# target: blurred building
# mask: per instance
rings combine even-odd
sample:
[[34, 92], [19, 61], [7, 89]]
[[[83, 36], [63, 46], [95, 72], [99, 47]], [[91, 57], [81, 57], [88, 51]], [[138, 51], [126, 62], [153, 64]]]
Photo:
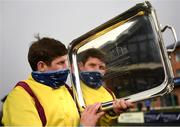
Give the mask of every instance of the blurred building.
[[[111, 40], [104, 45], [99, 48], [103, 51], [107, 53], [107, 62], [106, 60], [107, 67], [107, 71], [105, 76], [106, 86], [112, 90], [115, 94], [117, 98], [123, 97], [154, 88], [158, 86], [164, 82], [165, 76], [164, 68], [161, 59], [160, 52], [157, 45], [157, 40], [158, 40], [154, 34], [152, 27], [146, 17], [142, 17], [144, 18], [139, 18], [137, 23], [121, 33], [117, 36], [115, 40]], [[155, 108], [159, 108], [174, 105], [178, 105], [177, 97], [173, 94], [174, 95], [166, 95], [162, 97], [157, 98], [142, 102], [142, 106], [151, 108], [151, 107]]]

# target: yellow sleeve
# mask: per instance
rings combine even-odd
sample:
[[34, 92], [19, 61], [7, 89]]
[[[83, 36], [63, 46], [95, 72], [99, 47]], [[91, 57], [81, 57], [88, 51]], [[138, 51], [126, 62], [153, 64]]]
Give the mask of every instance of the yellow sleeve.
[[31, 125], [42, 126], [42, 123], [39, 117], [38, 111], [37, 110], [35, 106], [35, 103], [32, 97], [22, 88], [18, 86], [12, 90], [9, 94], [6, 100], [3, 105], [3, 114], [2, 123], [6, 126], [14, 126], [12, 125], [19, 126], [26, 126]]

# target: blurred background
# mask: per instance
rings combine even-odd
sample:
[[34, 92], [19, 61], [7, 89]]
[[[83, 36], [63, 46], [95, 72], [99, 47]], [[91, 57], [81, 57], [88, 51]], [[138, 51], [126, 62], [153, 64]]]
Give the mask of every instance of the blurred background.
[[[27, 59], [27, 54], [29, 46], [34, 39], [35, 34], [39, 33], [41, 37], [48, 36], [59, 40], [67, 46], [72, 40], [77, 38], [83, 34], [107, 21], [112, 18], [127, 10], [136, 4], [140, 2], [144, 2], [144, 0], [75, 0], [0, 0], [0, 100], [15, 86], [15, 84], [19, 81], [27, 78], [31, 71]], [[180, 86], [178, 80], [180, 76], [180, 41], [174, 53], [172, 53], [172, 60], [173, 70], [176, 77], [176, 81], [175, 88], [172, 94], [163, 97], [145, 101], [138, 103], [136, 109], [141, 112], [161, 109], [162, 111], [166, 112], [166, 110], [174, 112], [174, 109], [179, 112], [180, 98]], [[179, 14], [180, 0], [148, 0], [151, 2], [157, 13], [159, 21], [163, 26], [168, 24], [172, 26], [176, 29], [177, 37], [180, 37], [180, 18]], [[171, 35], [167, 32], [163, 35], [166, 47], [173, 47], [173, 39]], [[150, 120], [150, 117], [157, 118], [159, 114], [158, 113], [152, 116], [147, 116]], [[180, 114], [176, 113], [174, 116], [175, 117], [179, 115], [180, 118]], [[121, 117], [119, 121], [123, 123], [123, 119]], [[0, 110], [2, 107], [2, 102], [0, 105]], [[169, 117], [173, 116], [167, 116], [167, 120]]]

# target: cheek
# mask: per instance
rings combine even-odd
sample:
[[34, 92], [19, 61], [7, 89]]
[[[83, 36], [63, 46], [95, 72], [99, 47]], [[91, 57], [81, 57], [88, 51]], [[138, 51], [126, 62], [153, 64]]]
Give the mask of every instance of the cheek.
[[85, 66], [87, 67], [84, 67], [84, 71], [95, 71], [95, 68], [89, 66]]
[[61, 69], [67, 69], [68, 68], [67, 64], [63, 64], [65, 65], [59, 65], [58, 68]]
[[56, 65], [52, 67], [52, 70], [57, 70], [66, 69], [68, 67], [65, 65]]

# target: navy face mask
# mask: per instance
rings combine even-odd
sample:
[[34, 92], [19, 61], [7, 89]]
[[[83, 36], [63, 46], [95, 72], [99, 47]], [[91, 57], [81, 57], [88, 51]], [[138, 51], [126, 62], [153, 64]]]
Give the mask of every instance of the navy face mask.
[[101, 85], [102, 87], [103, 82], [102, 78], [103, 80], [103, 76], [100, 72], [94, 71], [84, 71], [80, 72], [80, 77], [83, 82], [90, 87], [96, 89], [100, 88]]
[[59, 86], [63, 86], [65, 83], [67, 79], [69, 73], [69, 69], [63, 69], [65, 70], [50, 71], [45, 72], [33, 71], [32, 74], [33, 79], [38, 82], [46, 85], [51, 87], [55, 89], [61, 87]]

